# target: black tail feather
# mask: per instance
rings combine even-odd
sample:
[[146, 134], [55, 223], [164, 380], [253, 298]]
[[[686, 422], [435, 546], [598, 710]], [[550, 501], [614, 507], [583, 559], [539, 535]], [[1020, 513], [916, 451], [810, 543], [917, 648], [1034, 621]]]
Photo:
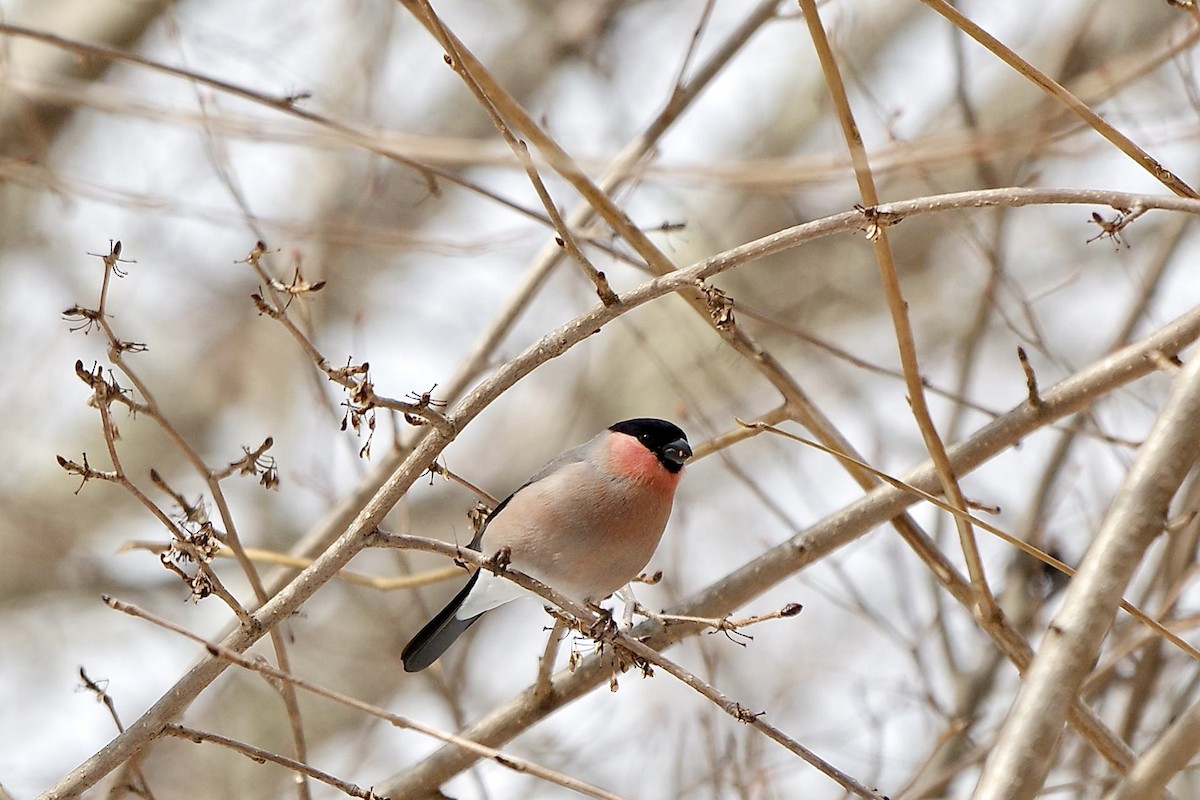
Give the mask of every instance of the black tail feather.
[[406, 672], [415, 672], [423, 670], [433, 663], [478, 619], [480, 615], [465, 620], [456, 618], [455, 614], [461, 606], [477, 581], [477, 571], [458, 594], [415, 635], [402, 652], [402, 663]]

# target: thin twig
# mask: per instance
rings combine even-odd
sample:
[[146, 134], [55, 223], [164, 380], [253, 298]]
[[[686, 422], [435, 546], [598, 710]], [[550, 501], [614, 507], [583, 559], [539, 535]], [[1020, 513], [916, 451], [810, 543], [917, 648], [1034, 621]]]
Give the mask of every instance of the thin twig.
[[207, 742], [224, 747], [240, 754], [258, 763], [271, 762], [326, 784], [349, 796], [370, 800], [388, 800], [370, 790], [364, 790], [356, 785], [313, 767], [306, 763], [221, 735], [188, 727], [175, 723], [170, 723], [164, 727], [164, 733], [199, 744]]
[[1023, 347], [1018, 346], [1017, 351], [1018, 359], [1025, 376], [1028, 395], [1027, 401], [1035, 407], [1041, 403], [1036, 375], [1030, 362], [1027, 353]]
[[[84, 667], [80, 666], [78, 670], [78, 674], [86, 689], [96, 695], [97, 699], [105, 705], [116, 728], [120, 733], [125, 730], [118, 713], [112, 696], [108, 694], [107, 689], [88, 675]], [[127, 763], [128, 770], [139, 780], [137, 791], [148, 800], [154, 800], [155, 796], [148, 783], [136, 759]]]

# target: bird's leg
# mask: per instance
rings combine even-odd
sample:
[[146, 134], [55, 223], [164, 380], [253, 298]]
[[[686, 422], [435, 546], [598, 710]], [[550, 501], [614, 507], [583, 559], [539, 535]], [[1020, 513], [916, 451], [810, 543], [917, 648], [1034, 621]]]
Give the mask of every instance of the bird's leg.
[[597, 618], [585, 632], [587, 636], [599, 642], [610, 640], [618, 628], [613, 616], [612, 612], [590, 601], [586, 606], [596, 614]]
[[484, 567], [488, 567], [493, 569], [497, 572], [504, 572], [511, 564], [511, 558], [512, 552], [510, 546], [502, 546], [492, 555], [487, 558], [482, 562]]

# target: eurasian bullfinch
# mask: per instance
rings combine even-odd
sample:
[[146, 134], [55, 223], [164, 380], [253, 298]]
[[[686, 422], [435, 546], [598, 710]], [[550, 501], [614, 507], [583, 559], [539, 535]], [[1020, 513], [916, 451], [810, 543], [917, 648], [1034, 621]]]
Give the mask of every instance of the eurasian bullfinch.
[[[489, 556], [507, 547], [512, 568], [531, 576], [582, 603], [600, 601], [619, 590], [639, 574], [656, 549], [670, 514], [676, 487], [692, 451], [684, 431], [662, 419], [640, 418], [616, 423], [587, 442], [556, 457], [494, 509], [468, 547]], [[528, 593], [515, 583], [488, 570], [478, 569], [452, 601], [417, 633], [401, 654], [405, 671], [423, 671], [484, 613]]]

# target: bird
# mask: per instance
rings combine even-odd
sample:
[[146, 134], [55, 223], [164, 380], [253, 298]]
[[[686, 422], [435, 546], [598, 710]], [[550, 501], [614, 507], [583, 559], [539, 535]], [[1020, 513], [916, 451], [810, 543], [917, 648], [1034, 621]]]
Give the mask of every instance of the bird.
[[[490, 512], [469, 547], [488, 556], [504, 551], [511, 567], [546, 584], [580, 603], [597, 603], [626, 586], [645, 567], [657, 547], [671, 512], [676, 489], [692, 450], [684, 431], [669, 421], [653, 418], [634, 418], [615, 423], [586, 442], [555, 457]], [[405, 672], [418, 672], [430, 666], [484, 613], [513, 600], [531, 595], [515, 583], [486, 569], [476, 569], [456, 596], [414, 636], [401, 653]]]

